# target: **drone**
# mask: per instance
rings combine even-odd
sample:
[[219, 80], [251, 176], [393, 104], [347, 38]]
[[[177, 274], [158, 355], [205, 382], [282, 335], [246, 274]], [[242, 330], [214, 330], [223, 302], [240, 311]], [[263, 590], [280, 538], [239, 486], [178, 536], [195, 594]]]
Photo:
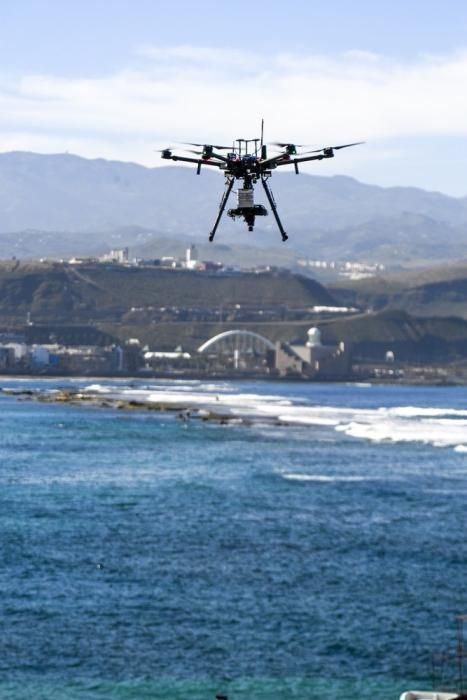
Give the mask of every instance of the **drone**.
[[[237, 191], [237, 206], [228, 210], [226, 214], [234, 220], [238, 217], [243, 217], [249, 232], [253, 231], [256, 217], [269, 215], [264, 205], [254, 203], [254, 186], [259, 180], [264, 189], [283, 241], [288, 240], [288, 236], [283, 227], [271, 189], [268, 182], [275, 168], [292, 164], [299, 175], [299, 163], [334, 157], [334, 151], [364, 143], [358, 142], [335, 146], [330, 146], [300, 153], [297, 149], [305, 147], [304, 145], [280, 142], [272, 144], [281, 151], [269, 158], [267, 146], [263, 141], [264, 119], [261, 126], [261, 137], [252, 139], [237, 139], [232, 146], [194, 143], [184, 144], [202, 149], [187, 151], [199, 157], [193, 157], [173, 154], [173, 148], [166, 148], [160, 151], [163, 159], [197, 164], [196, 174], [200, 174], [202, 166], [213, 166], [223, 171], [225, 175], [225, 189], [220, 203], [218, 215], [209, 236], [209, 241], [213, 241], [236, 179], [242, 181], [242, 185]], [[226, 151], [225, 155], [218, 151]]]

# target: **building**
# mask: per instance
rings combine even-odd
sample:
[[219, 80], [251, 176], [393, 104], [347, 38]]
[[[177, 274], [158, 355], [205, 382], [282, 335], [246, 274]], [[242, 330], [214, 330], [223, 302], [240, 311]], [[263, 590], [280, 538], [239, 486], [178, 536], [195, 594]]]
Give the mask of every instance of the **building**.
[[351, 366], [351, 356], [343, 342], [336, 347], [323, 345], [321, 341], [321, 334], [318, 328], [314, 327], [309, 329], [307, 342], [303, 345], [282, 343], [277, 343], [275, 351], [275, 370], [282, 376], [292, 375], [310, 377], [308, 378], [340, 379], [344, 378], [350, 374]]
[[193, 243], [186, 250], [186, 256], [185, 265], [186, 269], [192, 270], [197, 269], [198, 265], [199, 265], [198, 254], [196, 247]]
[[129, 260], [129, 251], [128, 247], [117, 249], [112, 249], [109, 254], [104, 255], [100, 259], [101, 262], [110, 262], [118, 264], [127, 264]]

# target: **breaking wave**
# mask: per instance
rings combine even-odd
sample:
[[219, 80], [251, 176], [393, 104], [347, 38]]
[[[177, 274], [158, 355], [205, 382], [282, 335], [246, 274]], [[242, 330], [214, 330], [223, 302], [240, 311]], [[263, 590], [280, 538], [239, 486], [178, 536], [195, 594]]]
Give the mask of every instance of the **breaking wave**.
[[211, 412], [232, 418], [247, 419], [263, 426], [273, 421], [287, 425], [329, 428], [350, 438], [379, 443], [421, 443], [439, 447], [452, 447], [458, 454], [467, 453], [467, 409], [409, 405], [368, 408], [347, 407], [312, 404], [310, 400], [299, 397], [286, 398], [282, 395], [242, 391], [241, 387], [225, 382], [215, 382], [185, 381], [179, 380], [148, 383], [144, 386], [127, 384], [90, 384], [82, 390], [89, 396], [104, 396], [108, 398], [171, 406], [182, 406], [198, 412]]

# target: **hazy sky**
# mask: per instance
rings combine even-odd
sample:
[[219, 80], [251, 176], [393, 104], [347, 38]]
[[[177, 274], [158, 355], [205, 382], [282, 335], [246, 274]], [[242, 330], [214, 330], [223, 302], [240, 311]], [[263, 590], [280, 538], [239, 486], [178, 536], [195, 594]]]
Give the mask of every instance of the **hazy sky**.
[[234, 138], [258, 136], [260, 118], [265, 118], [267, 139], [292, 141], [319, 146], [365, 139], [366, 145], [340, 152], [334, 160], [309, 165], [305, 171], [318, 174], [348, 174], [366, 182], [384, 185], [411, 185], [467, 196], [467, 2], [463, 0], [284, 0], [233, 0], [163, 0], [2, 0], [0, 15], [0, 150], [30, 150], [40, 152], [70, 152], [85, 156], [130, 160], [153, 166], [161, 164], [155, 149], [187, 140], [230, 143]]

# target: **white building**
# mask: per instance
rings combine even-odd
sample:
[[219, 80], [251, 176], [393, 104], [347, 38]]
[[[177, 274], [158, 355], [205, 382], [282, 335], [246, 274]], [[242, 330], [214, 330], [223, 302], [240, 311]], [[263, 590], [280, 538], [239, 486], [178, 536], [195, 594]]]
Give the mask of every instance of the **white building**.
[[198, 253], [196, 246], [193, 244], [186, 249], [186, 254], [185, 265], [186, 269], [193, 270], [197, 268], [199, 264]]
[[315, 377], [320, 375], [334, 378], [346, 376], [350, 370], [350, 354], [342, 341], [338, 346], [323, 345], [321, 341], [321, 333], [318, 328], [314, 327], [309, 329], [307, 333], [308, 339], [304, 345], [276, 343], [275, 367], [282, 376], [291, 373], [295, 373], [311, 377]]

